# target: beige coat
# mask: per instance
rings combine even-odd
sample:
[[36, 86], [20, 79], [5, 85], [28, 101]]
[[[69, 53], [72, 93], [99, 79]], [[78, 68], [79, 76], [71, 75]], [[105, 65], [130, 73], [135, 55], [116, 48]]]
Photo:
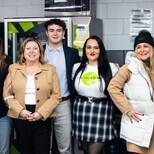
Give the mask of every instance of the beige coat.
[[[36, 111], [40, 113], [43, 117], [43, 121], [49, 117], [53, 117], [55, 114], [55, 110], [60, 100], [60, 90], [59, 83], [55, 68], [53, 66], [45, 64], [46, 65], [40, 65], [40, 70], [36, 73], [35, 77], [36, 97]], [[9, 69], [9, 72], [6, 79], [4, 83], [3, 95], [9, 108], [8, 115], [9, 116], [14, 118], [18, 118], [20, 113], [24, 108], [25, 110], [25, 102], [24, 104], [25, 96], [25, 91], [27, 78], [26, 75], [26, 69], [25, 65], [16, 64], [12, 64]], [[15, 98], [10, 98], [13, 96]]]

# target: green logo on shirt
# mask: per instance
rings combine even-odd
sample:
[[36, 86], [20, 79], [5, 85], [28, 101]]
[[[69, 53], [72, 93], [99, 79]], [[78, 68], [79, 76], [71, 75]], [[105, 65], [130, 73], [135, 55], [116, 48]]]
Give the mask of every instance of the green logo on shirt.
[[95, 82], [97, 82], [99, 78], [98, 79], [98, 74], [94, 72], [89, 72], [85, 73], [82, 77], [82, 83], [86, 85], [87, 86], [91, 86], [95, 84], [97, 83]]

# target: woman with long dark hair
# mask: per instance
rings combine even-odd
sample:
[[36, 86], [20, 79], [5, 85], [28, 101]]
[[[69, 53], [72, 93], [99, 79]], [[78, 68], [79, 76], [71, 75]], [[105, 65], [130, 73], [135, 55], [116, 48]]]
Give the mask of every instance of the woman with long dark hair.
[[116, 69], [114, 65], [110, 65], [107, 56], [105, 48], [103, 43], [101, 39], [97, 36], [90, 36], [85, 42], [83, 49], [83, 55], [80, 63], [76, 64], [73, 69], [73, 83], [75, 91], [75, 95], [76, 95], [73, 107], [73, 135], [77, 140], [81, 142], [85, 154], [102, 154], [104, 150], [104, 145], [106, 141], [112, 140], [115, 136], [115, 130], [113, 124], [113, 107], [109, 95], [107, 91], [107, 87], [112, 77], [112, 75]]

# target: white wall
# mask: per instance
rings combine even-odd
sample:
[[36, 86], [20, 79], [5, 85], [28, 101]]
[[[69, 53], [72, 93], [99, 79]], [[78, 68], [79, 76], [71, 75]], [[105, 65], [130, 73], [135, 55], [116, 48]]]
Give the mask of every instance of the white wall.
[[[96, 4], [96, 17], [102, 19], [103, 21], [103, 39], [106, 49], [117, 50], [126, 50], [133, 49], [133, 42], [129, 34], [129, 19], [131, 14], [131, 10], [135, 8], [139, 8], [152, 9], [154, 14], [154, 0], [91, 0], [94, 5], [95, 3], [94, 7]], [[44, 0], [0, 0], [0, 19], [1, 21], [5, 18], [30, 17], [43, 17], [44, 15]], [[154, 33], [154, 28], [153, 29], [153, 35]], [[154, 17], [153, 20], [154, 21]], [[154, 23], [153, 24], [154, 27]]]
[[[152, 10], [154, 14], [154, 0], [95, 0], [97, 8], [96, 13], [96, 17], [102, 19], [103, 21], [103, 39], [106, 49], [111, 50], [128, 50], [133, 49], [133, 41], [129, 34], [130, 30], [130, 25], [129, 21], [132, 9], [142, 8], [147, 9], [152, 9]], [[154, 34], [154, 28], [152, 30], [152, 34]], [[154, 22], [154, 18], [153, 17], [153, 22]], [[154, 23], [153, 24], [152, 26], [154, 27]]]

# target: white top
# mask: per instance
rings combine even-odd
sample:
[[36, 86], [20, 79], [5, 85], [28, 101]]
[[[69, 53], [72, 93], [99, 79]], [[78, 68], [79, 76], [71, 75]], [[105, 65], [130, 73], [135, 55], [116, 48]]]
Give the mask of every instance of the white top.
[[[101, 88], [100, 87], [100, 79], [99, 79], [97, 66], [87, 65], [87, 66], [84, 72], [83, 73], [81, 78], [80, 79], [81, 73], [82, 72], [79, 72], [76, 78], [75, 83], [75, 87], [79, 95], [94, 97], [100, 98], [101, 97], [106, 97], [105, 93], [104, 95], [105, 84], [104, 79], [101, 79], [102, 83]], [[74, 69], [76, 69], [78, 68], [76, 64], [76, 68], [74, 66]], [[74, 72], [76, 71], [74, 70], [73, 70]]]
[[25, 104], [28, 105], [36, 105], [36, 98], [35, 83], [35, 76], [33, 75], [27, 75], [27, 80], [25, 92]]
[[[102, 85], [100, 86], [100, 80], [98, 74], [98, 70], [97, 66], [87, 65], [87, 66], [84, 72], [83, 73], [81, 78], [80, 79], [81, 72], [79, 72], [76, 78], [75, 82], [75, 86], [76, 90], [80, 96], [81, 95], [91, 97], [95, 97], [99, 98], [102, 97], [106, 97], [105, 93], [104, 95], [105, 86], [105, 82], [103, 78], [101, 79], [102, 83], [101, 83]], [[117, 72], [119, 68], [116, 64], [112, 63], [110, 63], [111, 70], [112, 72], [112, 76], [114, 76]], [[72, 74], [72, 78], [73, 78], [76, 71], [80, 64], [81, 63], [76, 63], [73, 68]]]

